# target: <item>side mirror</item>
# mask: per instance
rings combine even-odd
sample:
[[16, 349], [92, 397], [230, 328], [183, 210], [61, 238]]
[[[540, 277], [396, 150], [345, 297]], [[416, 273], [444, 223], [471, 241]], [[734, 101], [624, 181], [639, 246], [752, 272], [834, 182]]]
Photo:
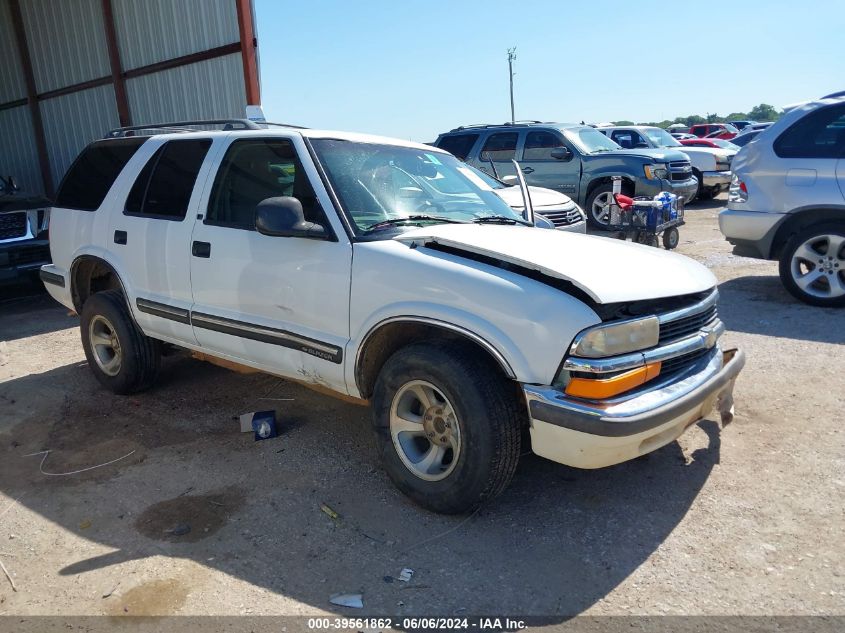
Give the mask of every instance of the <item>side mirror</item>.
[[634, 145], [635, 150], [636, 149], [648, 149], [649, 147], [646, 143], [642, 142], [639, 142]]
[[501, 178], [502, 182], [509, 185], [516, 185], [518, 181], [518, 177], [515, 175], [506, 175]]
[[566, 147], [561, 146], [553, 148], [550, 152], [550, 156], [555, 159], [560, 160], [567, 161], [571, 159], [573, 155], [571, 151]]
[[328, 236], [326, 231], [322, 225], [305, 221], [301, 202], [295, 197], [276, 197], [263, 200], [257, 206], [255, 212], [255, 227], [259, 233], [270, 236], [285, 237], [298, 237], [314, 239], [324, 239]]

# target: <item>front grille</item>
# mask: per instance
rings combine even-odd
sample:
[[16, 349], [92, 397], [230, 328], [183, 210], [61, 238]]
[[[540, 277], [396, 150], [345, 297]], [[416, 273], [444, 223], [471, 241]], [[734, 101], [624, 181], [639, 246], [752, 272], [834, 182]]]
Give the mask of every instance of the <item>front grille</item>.
[[0, 240], [16, 238], [26, 235], [27, 229], [27, 216], [26, 212], [10, 213], [0, 214]]
[[569, 226], [577, 223], [582, 220], [582, 216], [576, 207], [570, 210], [554, 211], [543, 211], [538, 213], [549, 220], [555, 227]]
[[690, 335], [696, 332], [716, 318], [717, 314], [717, 308], [715, 304], [704, 311], [669, 322], [660, 324], [659, 340], [658, 345], [663, 345], [670, 342]]
[[39, 245], [37, 246], [32, 246], [15, 249], [9, 252], [9, 262], [14, 266], [22, 266], [34, 264], [44, 264], [50, 262], [50, 255], [49, 246], [45, 245]]
[[682, 372], [695, 364], [698, 360], [711, 353], [713, 349], [701, 349], [684, 355], [678, 356], [662, 362], [660, 373], [660, 378], [663, 379]]
[[675, 181], [683, 181], [688, 180], [692, 174], [691, 164], [687, 161], [676, 161], [669, 163], [670, 180]]

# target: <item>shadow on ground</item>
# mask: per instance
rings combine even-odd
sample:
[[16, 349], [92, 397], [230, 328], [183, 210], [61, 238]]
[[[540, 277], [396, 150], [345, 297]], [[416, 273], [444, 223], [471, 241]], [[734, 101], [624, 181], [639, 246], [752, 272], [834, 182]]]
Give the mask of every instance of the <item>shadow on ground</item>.
[[25, 338], [58, 330], [78, 326], [78, 318], [68, 315], [68, 310], [50, 297], [41, 285], [8, 286], [0, 287], [0, 341], [8, 341]]
[[[142, 590], [163, 596], [130, 609], [128, 593], [102, 601], [99, 591], [125, 562], [160, 555], [183, 558], [316, 607], [349, 616], [351, 611], [328, 604], [330, 594], [363, 592], [365, 609], [351, 615], [505, 613], [562, 617], [580, 613], [609, 593], [655, 551], [687, 512], [719, 458], [719, 430], [712, 420], [700, 423], [709, 444], [686, 459], [675, 443], [643, 459], [600, 471], [577, 471], [526, 454], [511, 486], [502, 498], [469, 517], [443, 517], [420, 510], [397, 492], [375, 462], [369, 431], [369, 410], [321, 396], [305, 388], [264, 375], [240, 375], [181, 356], [167, 359], [158, 388], [132, 397], [113, 396], [98, 385], [83, 362], [0, 384], [0, 490], [23, 506], [75, 534], [114, 550], [94, 556], [79, 555], [71, 549], [55, 551], [57, 581], [93, 587], [91, 609], [127, 608], [132, 615], [176, 613], [181, 605], [164, 596], [186, 595], [196, 587], [173, 588], [184, 578]], [[281, 437], [258, 443], [238, 432], [237, 413], [276, 406], [282, 429]], [[416, 570], [410, 584], [392, 581], [405, 566]], [[114, 464], [74, 475], [63, 474], [116, 459]], [[339, 513], [337, 520], [320, 510], [323, 503]], [[50, 455], [23, 457], [47, 449]]]
[[751, 275], [732, 279], [719, 285], [721, 297], [719, 306], [720, 316], [729, 330], [771, 336], [826, 343], [845, 344], [845, 308], [823, 308], [807, 305], [792, 297], [785, 289], [777, 276]]

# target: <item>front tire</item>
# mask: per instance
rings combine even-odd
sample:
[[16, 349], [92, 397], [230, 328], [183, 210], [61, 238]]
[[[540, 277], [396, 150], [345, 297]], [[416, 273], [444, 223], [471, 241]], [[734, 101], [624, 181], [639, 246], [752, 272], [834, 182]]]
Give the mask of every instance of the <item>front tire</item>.
[[132, 319], [123, 295], [119, 290], [109, 290], [93, 294], [85, 301], [81, 314], [81, 335], [83, 347], [89, 366], [99, 382], [114, 393], [122, 395], [134, 393], [147, 389], [153, 384], [160, 367], [160, 343], [142, 333]]
[[593, 228], [606, 230], [610, 222], [611, 212], [610, 206], [613, 201], [613, 187], [612, 183], [606, 183], [598, 186], [590, 193], [585, 202], [588, 225]]
[[378, 450], [383, 466], [397, 487], [418, 504], [435, 512], [451, 514], [471, 511], [503, 491], [514, 475], [521, 449], [521, 434], [526, 421], [524, 405], [514, 384], [470, 346], [444, 344], [413, 344], [398, 351], [386, 362], [378, 377], [373, 394], [373, 420]]
[[779, 263], [779, 272], [781, 280], [788, 292], [798, 299], [811, 305], [825, 307], [836, 307], [845, 306], [845, 224], [837, 223], [830, 223], [810, 227], [792, 236], [782, 251]]

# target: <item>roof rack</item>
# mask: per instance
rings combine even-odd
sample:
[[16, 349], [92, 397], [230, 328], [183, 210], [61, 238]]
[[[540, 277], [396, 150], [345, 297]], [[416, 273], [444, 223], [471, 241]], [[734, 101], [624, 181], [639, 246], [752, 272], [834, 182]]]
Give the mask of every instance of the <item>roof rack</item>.
[[461, 131], [468, 129], [508, 127], [525, 126], [544, 123], [543, 121], [535, 120], [517, 120], [519, 121], [507, 122], [499, 124], [473, 124], [460, 126], [449, 131], [451, 132]]
[[199, 128], [214, 126], [222, 126], [223, 131], [240, 130], [263, 130], [270, 126], [300, 129], [307, 129], [302, 126], [281, 123], [267, 122], [258, 123], [247, 119], [210, 119], [206, 120], [198, 120], [150, 124], [122, 127], [111, 130], [104, 136], [107, 139], [136, 136], [148, 136], [165, 133], [182, 133], [197, 132]]

